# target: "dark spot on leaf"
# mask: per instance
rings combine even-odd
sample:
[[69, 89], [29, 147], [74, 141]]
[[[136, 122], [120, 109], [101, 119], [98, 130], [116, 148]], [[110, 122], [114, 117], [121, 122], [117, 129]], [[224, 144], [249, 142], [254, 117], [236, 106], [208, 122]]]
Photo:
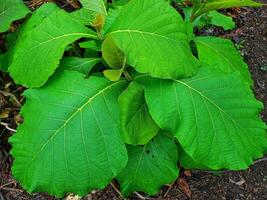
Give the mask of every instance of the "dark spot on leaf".
[[149, 154], [150, 152], [149, 148], [148, 150], [147, 148], [146, 153]]

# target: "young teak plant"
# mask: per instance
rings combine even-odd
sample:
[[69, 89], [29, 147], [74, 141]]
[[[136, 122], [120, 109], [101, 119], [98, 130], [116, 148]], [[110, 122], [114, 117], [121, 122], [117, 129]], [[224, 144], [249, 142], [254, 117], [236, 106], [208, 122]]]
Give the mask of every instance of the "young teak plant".
[[[263, 106], [254, 96], [251, 89], [253, 82], [246, 64], [230, 40], [208, 36], [194, 36], [193, 25], [195, 19], [208, 12], [233, 6], [259, 6], [251, 0], [222, 0], [192, 1], [193, 5], [187, 21], [166, 0], [145, 0], [115, 1], [111, 4], [101, 0], [82, 0], [83, 9], [69, 13], [50, 3], [45, 4], [31, 14], [18, 32], [11, 35], [8, 40], [9, 51], [0, 56], [2, 69], [8, 71], [15, 82], [29, 88], [25, 92], [26, 102], [21, 111], [24, 121], [9, 140], [12, 145], [11, 153], [14, 159], [12, 170], [14, 176], [28, 192], [43, 191], [59, 197], [71, 192], [82, 196], [94, 189], [103, 189], [114, 177], [119, 183], [122, 194], [126, 196], [135, 191], [142, 191], [152, 195], [157, 193], [161, 185], [172, 183], [179, 175], [179, 167], [215, 170], [227, 169], [234, 170], [246, 169], [256, 159], [262, 157], [267, 148], [266, 126], [259, 116]], [[13, 4], [8, 1], [0, 1], [0, 8], [4, 8], [8, 14], [0, 15], [0, 20], [6, 20], [0, 31], [7, 31], [6, 24], [18, 18], [7, 9], [15, 5], [21, 12], [20, 17], [24, 17], [28, 12], [22, 3]]]

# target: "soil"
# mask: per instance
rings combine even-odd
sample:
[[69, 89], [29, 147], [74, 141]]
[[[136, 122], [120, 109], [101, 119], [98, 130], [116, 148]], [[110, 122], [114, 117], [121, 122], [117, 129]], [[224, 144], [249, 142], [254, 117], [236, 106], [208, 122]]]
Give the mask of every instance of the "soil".
[[[143, 199], [172, 200], [184, 200], [188, 199], [203, 200], [209, 199], [224, 200], [263, 200], [267, 199], [267, 155], [258, 161], [247, 170], [241, 171], [228, 171], [220, 172], [198, 171], [194, 170], [190, 171], [182, 171], [179, 179], [171, 185], [163, 187], [159, 195], [152, 197], [148, 197], [140, 193], [135, 193], [128, 198], [132, 200]], [[257, 98], [265, 104], [265, 109], [262, 113], [262, 117], [267, 123], [267, 12], [266, 8], [259, 8], [255, 9], [248, 8], [244, 9], [236, 9], [224, 12], [234, 16], [238, 27], [234, 30], [226, 32], [220, 29], [210, 28], [200, 32], [206, 34], [219, 36], [232, 39], [241, 52], [249, 66], [255, 85], [254, 91]], [[2, 122], [6, 123], [9, 127], [0, 126], [0, 200], [51, 200], [56, 199], [46, 194], [40, 193], [30, 195], [26, 193], [12, 177], [10, 170], [12, 159], [9, 155], [10, 146], [8, 143], [8, 137], [14, 133], [6, 128], [14, 128], [22, 121], [18, 113], [20, 109], [20, 105], [23, 101], [22, 93], [24, 89], [14, 85], [9, 77], [6, 74], [0, 73], [0, 106], [5, 112], [1, 114]], [[117, 191], [117, 185], [115, 182], [103, 190], [95, 191], [83, 198], [85, 200], [117, 200], [122, 199]], [[70, 195], [64, 199], [71, 200]]]

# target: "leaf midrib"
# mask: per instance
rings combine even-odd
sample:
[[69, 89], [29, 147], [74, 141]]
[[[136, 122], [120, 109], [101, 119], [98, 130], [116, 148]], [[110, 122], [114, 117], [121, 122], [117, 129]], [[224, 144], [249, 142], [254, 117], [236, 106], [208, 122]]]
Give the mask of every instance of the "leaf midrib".
[[173, 41], [177, 43], [177, 42], [180, 43], [181, 41], [185, 41], [183, 40], [176, 40], [166, 36], [158, 34], [154, 32], [141, 31], [139, 30], [123, 29], [125, 30], [119, 30], [113, 31], [107, 34], [105, 37], [107, 37], [113, 34], [120, 33], [129, 33], [127, 34], [134, 33], [138, 33], [144, 35], [142, 34], [151, 35], [156, 37], [160, 37], [163, 38], [167, 40]]
[[214, 51], [220, 55], [224, 60], [232, 66], [232, 68], [237, 69], [239, 68], [235, 67], [235, 65], [230, 62], [230, 59], [229, 59], [225, 56], [219, 51], [213, 47], [204, 42], [203, 42], [199, 40], [196, 41], [198, 42]]
[[201, 96], [201, 97], [205, 99], [213, 105], [222, 113], [226, 115], [235, 125], [236, 126], [245, 131], [246, 133], [247, 131], [238, 124], [231, 116], [227, 113], [218, 105], [212, 100], [206, 96], [201, 92], [182, 81], [176, 80], [174, 80], [174, 81], [179, 83], [187, 87], [191, 90], [195, 92]]
[[24, 53], [25, 54], [32, 50], [33, 49], [38, 48], [43, 45], [45, 44], [53, 41], [59, 39], [66, 37], [73, 36], [80, 36], [89, 37], [95, 39], [97, 39], [97, 36], [92, 34], [86, 33], [73, 33], [69, 34], [64, 34], [60, 36], [51, 38], [52, 39], [47, 40], [43, 42], [37, 43], [39, 44], [32, 47], [31, 48], [26, 50]]
[[83, 108], [89, 104], [97, 97], [104, 92], [109, 89], [113, 86], [117, 84], [122, 82], [122, 80], [117, 82], [116, 82], [109, 85], [103, 89], [99, 91], [94, 95], [80, 107], [64, 122], [62, 126], [59, 127], [47, 141], [47, 142], [44, 143], [40, 149], [41, 150], [37, 152], [35, 156], [32, 157], [31, 162], [35, 160], [45, 148], [56, 136], [63, 128], [65, 128], [68, 123], [80, 112], [82, 112]]

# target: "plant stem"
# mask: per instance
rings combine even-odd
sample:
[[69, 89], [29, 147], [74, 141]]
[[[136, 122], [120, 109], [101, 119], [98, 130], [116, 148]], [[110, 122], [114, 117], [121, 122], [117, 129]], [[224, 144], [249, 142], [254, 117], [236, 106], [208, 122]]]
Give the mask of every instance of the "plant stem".
[[128, 81], [132, 81], [132, 78], [129, 74], [125, 68], [126, 68], [126, 62], [127, 60], [125, 55], [124, 54], [123, 66], [122, 67], [123, 73], [126, 78]]

